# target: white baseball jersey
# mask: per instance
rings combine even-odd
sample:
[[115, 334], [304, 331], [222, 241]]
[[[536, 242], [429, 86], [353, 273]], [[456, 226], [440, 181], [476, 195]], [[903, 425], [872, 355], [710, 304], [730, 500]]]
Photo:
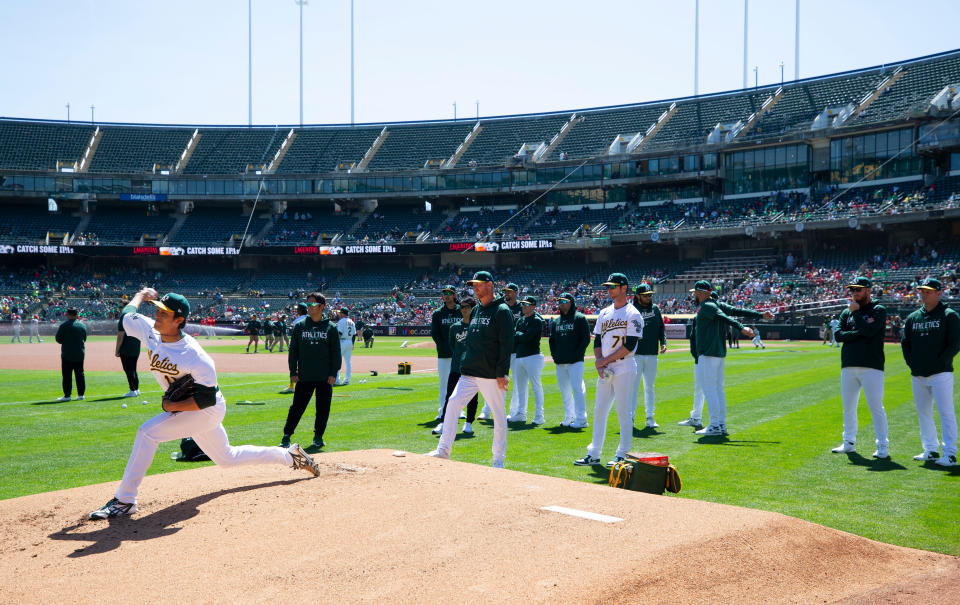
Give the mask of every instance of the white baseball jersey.
[[19, 317], [14, 320], [13, 324], [13, 328], [15, 332], [19, 333], [21, 331], [22, 325], [22, 321]]
[[829, 324], [831, 331], [835, 332], [838, 328], [840, 323], [838, 319], [835, 318], [830, 320]]
[[[618, 309], [612, 304], [600, 311], [597, 318], [593, 333], [601, 337], [601, 353], [605, 357], [611, 354], [625, 343], [626, 337], [635, 337], [639, 339], [642, 335], [644, 323], [641, 313], [629, 302]], [[607, 366], [615, 374], [622, 373], [624, 364], [617, 362]], [[635, 365], [632, 358], [634, 354], [632, 350], [621, 362], [628, 359], [635, 372]]]
[[31, 330], [35, 332], [38, 330], [39, 321], [35, 318], [32, 318], [30, 324]]
[[[218, 386], [215, 365], [212, 359], [194, 338], [186, 334], [177, 342], [162, 342], [160, 334], [154, 328], [154, 320], [138, 313], [128, 313], [123, 316], [124, 331], [127, 335], [140, 339], [148, 351], [148, 358], [151, 372], [163, 390], [178, 378], [187, 374], [192, 374], [197, 384], [212, 387]], [[217, 403], [224, 402], [222, 393], [217, 391]]]
[[341, 340], [347, 340], [356, 335], [356, 330], [355, 323], [349, 317], [343, 317], [337, 323], [337, 327], [339, 334]]

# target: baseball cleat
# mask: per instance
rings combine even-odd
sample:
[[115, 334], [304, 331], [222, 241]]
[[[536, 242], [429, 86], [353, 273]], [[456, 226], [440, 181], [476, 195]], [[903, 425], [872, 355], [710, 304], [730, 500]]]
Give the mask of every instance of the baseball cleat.
[[317, 448], [321, 448], [325, 447], [325, 443], [321, 437], [317, 437], [315, 436], [312, 443], [312, 447]]
[[648, 428], [659, 428], [659, 424], [654, 420], [654, 417], [650, 416], [652, 417], [647, 417], [646, 420], [645, 427]]
[[293, 444], [286, 450], [290, 453], [292, 460], [292, 469], [297, 470], [302, 469], [312, 474], [316, 477], [320, 475], [320, 469], [313, 459], [307, 454], [299, 444]]
[[526, 423], [527, 419], [525, 415], [522, 416], [518, 415], [512, 415], [507, 417], [507, 421], [510, 422], [521, 422]]
[[443, 452], [438, 449], [432, 451], [425, 454], [425, 456], [438, 458], [445, 459], [449, 459], [449, 452]]
[[486, 420], [491, 418], [491, 416], [486, 412], [481, 412], [477, 417], [477, 419], [482, 420]]
[[132, 515], [138, 511], [137, 504], [125, 503], [120, 501], [114, 497], [102, 507], [90, 513], [89, 520], [102, 520]]
[[289, 448], [291, 444], [290, 435], [283, 435], [281, 442], [280, 447], [287, 448]]
[[587, 455], [582, 458], [576, 460], [572, 463], [577, 466], [591, 466], [600, 463], [600, 458]]
[[575, 422], [572, 420], [568, 419], [564, 419], [560, 424], [560, 426], [565, 427], [570, 427]]
[[878, 446], [877, 450], [872, 454], [872, 457], [877, 459], [884, 460], [890, 460], [890, 455], [888, 446]]
[[700, 419], [691, 418], [681, 421], [677, 423], [680, 426], [689, 426], [693, 427], [698, 430], [704, 427]]
[[472, 435], [474, 432], [472, 427], [472, 423], [468, 422], [465, 422], [462, 431], [463, 435], [464, 434]]
[[914, 456], [913, 459], [917, 461], [932, 461], [936, 460], [940, 457], [939, 452], [933, 451], [925, 451], [920, 454]]
[[63, 402], [70, 401], [72, 397], [68, 396], [63, 396], [55, 400], [58, 402]]
[[496, 468], [503, 469], [504, 467], [504, 461], [502, 460], [494, 460], [492, 463], [492, 468]]
[[290, 388], [291, 387], [287, 387], [282, 390], [279, 392], [283, 394], [287, 394], [294, 393], [294, 389]]
[[945, 467], [953, 467], [957, 466], [957, 457], [954, 455], [948, 455], [940, 458], [935, 461], [935, 464]]
[[609, 468], [612, 467], [618, 463], [622, 462], [626, 459], [625, 458], [621, 456], [616, 456], [614, 459], [607, 462], [605, 466]]
[[131, 390], [126, 393], [122, 396], [125, 398], [133, 397], [138, 396], [139, 392], [135, 390]]
[[831, 450], [832, 453], [850, 453], [855, 452], [855, 442], [845, 442], [840, 445], [836, 447]]
[[545, 424], [545, 418], [542, 416], [538, 416], [536, 417], [535, 417], [532, 423], [532, 424], [537, 425], [541, 425]]
[[435, 435], [441, 435], [443, 429], [443, 425], [444, 424], [440, 423], [436, 425], [436, 427], [430, 432]]
[[725, 434], [725, 429], [718, 425], [711, 425], [706, 427], [699, 430], [695, 431], [695, 434], [706, 436], [721, 436]]
[[465, 411], [461, 411], [459, 417], [459, 419], [466, 419], [467, 417], [466, 413]]
[[576, 421], [570, 425], [572, 428], [576, 428], [580, 429], [585, 428], [589, 428], [589, 424], [587, 420], [584, 420], [580, 421]]
[[80, 395], [76, 397], [77, 402], [85, 399], [85, 397], [84, 395]]

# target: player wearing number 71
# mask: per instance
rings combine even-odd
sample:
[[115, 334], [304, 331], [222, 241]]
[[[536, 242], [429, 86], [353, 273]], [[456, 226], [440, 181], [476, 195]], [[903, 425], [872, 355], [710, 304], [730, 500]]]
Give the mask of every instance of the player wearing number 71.
[[592, 440], [584, 457], [574, 461], [574, 465], [585, 466], [599, 463], [606, 432], [609, 411], [615, 399], [620, 431], [620, 439], [614, 459], [609, 462], [608, 467], [624, 459], [632, 444], [633, 428], [632, 392], [637, 369], [633, 358], [639, 339], [643, 333], [643, 318], [639, 311], [627, 301], [628, 281], [623, 273], [612, 273], [604, 284], [612, 303], [598, 314], [594, 330], [594, 345], [595, 365], [599, 374], [596, 390]]

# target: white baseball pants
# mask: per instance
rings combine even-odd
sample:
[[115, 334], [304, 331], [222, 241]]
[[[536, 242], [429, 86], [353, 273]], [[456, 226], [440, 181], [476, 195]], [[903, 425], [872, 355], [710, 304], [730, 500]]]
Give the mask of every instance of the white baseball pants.
[[29, 335], [29, 343], [32, 343], [34, 338], [36, 338], [38, 342], [43, 342], [40, 338], [39, 332], [38, 329], [31, 328]]
[[849, 367], [841, 369], [841, 395], [843, 406], [843, 441], [855, 443], [858, 430], [857, 409], [861, 388], [872, 416], [877, 446], [888, 446], [888, 424], [882, 401], [884, 392], [884, 373], [880, 370], [862, 367]]
[[[939, 451], [942, 446], [944, 456], [957, 455], [958, 449], [958, 431], [953, 399], [954, 376], [952, 372], [943, 372], [927, 377], [911, 376], [912, 386], [919, 421], [920, 435], [924, 451]], [[940, 416], [942, 431], [942, 441], [938, 442], [936, 426], [933, 417], [933, 409], [934, 401]]]
[[[690, 413], [690, 417], [701, 421], [705, 401], [702, 373], [703, 366], [695, 360], [694, 369], [694, 399], [693, 408]], [[710, 417], [708, 412], [707, 420], [707, 424], [709, 424]]]
[[631, 392], [636, 374], [636, 364], [628, 358], [614, 363], [621, 364], [615, 369], [617, 373], [607, 379], [598, 379], [596, 388], [594, 418], [592, 441], [588, 447], [587, 452], [590, 456], [600, 458], [605, 438], [609, 413], [615, 399], [619, 424], [620, 436], [616, 456], [622, 457], [631, 450], [633, 431], [633, 416], [631, 410]]
[[[509, 369], [512, 387], [510, 409], [516, 409], [518, 401], [517, 399], [516, 382], [516, 355], [511, 353], [510, 369]], [[481, 417], [486, 418], [490, 418], [492, 413], [489, 405], [487, 403], [484, 395], [484, 404], [479, 415]], [[523, 407], [526, 408], [527, 401]]]
[[562, 398], [565, 421], [582, 423], [587, 421], [585, 384], [583, 380], [584, 368], [584, 361], [570, 364], [556, 364], [555, 368], [558, 387]]
[[726, 424], [726, 402], [724, 384], [725, 357], [700, 356], [697, 365], [701, 366], [701, 380], [704, 397], [710, 420], [710, 425], [719, 426]]
[[194, 439], [199, 447], [219, 466], [226, 467], [253, 464], [273, 464], [292, 465], [292, 458], [286, 449], [281, 447], [231, 446], [222, 424], [226, 410], [225, 401], [219, 396], [216, 405], [201, 410], [174, 413], [164, 412], [148, 420], [138, 428], [132, 451], [127, 463], [121, 482], [115, 494], [116, 498], [125, 503], [136, 503], [138, 489], [155, 455], [159, 443], [190, 437]]
[[761, 339], [759, 335], [759, 333], [757, 333], [752, 340], [752, 342], [755, 346], [756, 347], [763, 347], [765, 346]]
[[658, 355], [635, 355], [634, 357], [637, 373], [634, 382], [631, 403], [631, 415], [635, 417], [635, 412], [638, 404], [639, 390], [642, 384], [644, 393], [645, 413], [646, 417], [653, 418], [655, 411], [655, 382], [657, 370], [658, 359]]
[[469, 402], [477, 392], [481, 393], [492, 412], [494, 423], [492, 454], [493, 466], [504, 464], [507, 442], [507, 426], [505, 406], [505, 391], [500, 389], [496, 379], [490, 379], [461, 375], [459, 380], [447, 403], [447, 408], [444, 416], [442, 433], [437, 447], [438, 451], [449, 457], [456, 436], [460, 412]]
[[449, 376], [452, 363], [452, 358], [438, 358], [437, 361], [438, 365], [439, 383], [439, 403], [438, 414], [442, 413], [447, 393]]
[[528, 406], [528, 381], [532, 389], [535, 401], [535, 419], [544, 420], [544, 397], [542, 385], [542, 373], [544, 366], [544, 357], [541, 353], [516, 359], [516, 372], [514, 376], [514, 391], [517, 395], [517, 407], [511, 407], [510, 413], [511, 417], [519, 416], [526, 417]]
[[[348, 339], [340, 339], [340, 345], [342, 360], [341, 370], [338, 374], [338, 383], [342, 385], [349, 383], [352, 373], [351, 367], [352, 351], [352, 340]], [[344, 378], [340, 379], [341, 374]]]
[[11, 338], [11, 343], [15, 342], [22, 343], [21, 337], [21, 333], [20, 329], [14, 329], [13, 334]]

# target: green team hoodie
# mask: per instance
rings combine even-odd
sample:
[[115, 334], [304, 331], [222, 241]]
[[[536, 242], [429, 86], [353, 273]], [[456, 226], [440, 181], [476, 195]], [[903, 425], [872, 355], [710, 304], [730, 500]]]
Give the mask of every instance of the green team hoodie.
[[644, 324], [643, 333], [638, 345], [635, 355], [658, 355], [660, 347], [666, 345], [665, 327], [660, 309], [655, 303], [648, 306], [641, 306], [634, 301], [634, 306], [640, 313], [643, 318]]
[[539, 354], [540, 352], [540, 340], [542, 335], [544, 322], [542, 318], [538, 313], [535, 312], [529, 317], [522, 315], [518, 318], [515, 331], [514, 346], [514, 350], [518, 359]]
[[291, 376], [298, 376], [301, 381], [325, 381], [330, 377], [336, 377], [341, 365], [341, 358], [339, 334], [335, 323], [326, 318], [316, 323], [308, 315], [305, 320], [295, 325], [288, 349], [288, 363]]
[[926, 377], [945, 372], [953, 372], [953, 358], [960, 350], [960, 314], [945, 306], [941, 301], [932, 311], [928, 311], [923, 307], [911, 313], [907, 318], [904, 326], [901, 343], [904, 358], [913, 376]]
[[876, 369], [883, 371], [885, 360], [883, 346], [886, 323], [886, 311], [883, 306], [872, 301], [856, 310], [851, 312], [848, 308], [842, 312], [839, 319], [840, 323], [835, 336], [836, 340], [842, 343], [841, 354], [841, 367], [860, 367]]
[[724, 335], [727, 326], [731, 326], [740, 331], [743, 327], [741, 323], [725, 314], [720, 308], [716, 301], [708, 299], [701, 304], [696, 315], [695, 333], [697, 357], [703, 356], [720, 357], [726, 357], [726, 348]]
[[468, 323], [464, 322], [461, 316], [461, 321], [450, 326], [448, 340], [453, 350], [450, 372], [460, 374], [461, 372], [461, 362], [465, 347], [467, 333]]
[[59, 327], [54, 339], [62, 345], [61, 350], [61, 358], [67, 361], [78, 362], [85, 360], [85, 341], [87, 337], [87, 331], [85, 326], [82, 321], [71, 319], [67, 319]]
[[453, 352], [449, 340], [449, 327], [462, 321], [462, 315], [459, 309], [459, 305], [455, 305], [453, 309], [448, 309], [444, 303], [443, 305], [432, 313], [431, 336], [436, 345], [438, 358], [452, 358]]
[[466, 340], [464, 353], [461, 359], [461, 375], [492, 379], [509, 375], [510, 358], [514, 345], [514, 319], [512, 313], [502, 297], [497, 297], [488, 304], [475, 306], [471, 313], [471, 319]]
[[[755, 319], [761, 319], [764, 314], [753, 310], [737, 307], [718, 301], [714, 301], [720, 310], [725, 314], [731, 317], [743, 317]], [[696, 363], [698, 356], [696, 345], [696, 317], [691, 321], [690, 348], [691, 354], [694, 358]], [[725, 341], [726, 335], [727, 325], [722, 322], [717, 324], [721, 341]]]
[[569, 364], [583, 362], [585, 352], [591, 341], [591, 333], [588, 321], [584, 315], [573, 305], [568, 313], [560, 315], [552, 324], [548, 342], [551, 355], [555, 364]]

